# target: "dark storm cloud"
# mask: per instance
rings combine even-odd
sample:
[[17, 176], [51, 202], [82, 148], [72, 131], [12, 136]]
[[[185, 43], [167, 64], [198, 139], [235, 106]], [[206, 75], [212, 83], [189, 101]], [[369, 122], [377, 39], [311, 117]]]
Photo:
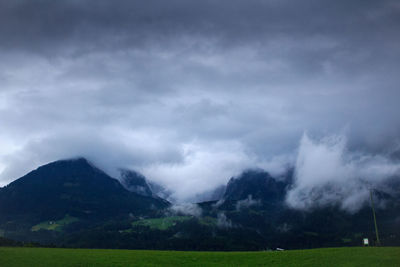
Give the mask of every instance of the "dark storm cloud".
[[[245, 168], [258, 166], [277, 173], [290, 163], [307, 170], [314, 164], [325, 164], [313, 160], [313, 153], [337, 148], [324, 143], [324, 136], [347, 136], [344, 148], [332, 156], [348, 177], [361, 175], [336, 158], [347, 158], [355, 166], [364, 166], [365, 162], [353, 161], [354, 152], [367, 155], [369, 164], [381, 162], [391, 170], [377, 172], [382, 179], [395, 173], [399, 146], [400, 122], [398, 100], [400, 96], [398, 71], [400, 59], [400, 5], [395, 1], [147, 1], [0, 1], [0, 168], [3, 184], [37, 165], [64, 157], [87, 156], [112, 174], [115, 167], [129, 167], [137, 169], [174, 192], [174, 199], [183, 200], [219, 185]], [[293, 203], [299, 200], [297, 193], [306, 194], [316, 178], [307, 171], [299, 171], [298, 185], [289, 200]], [[333, 180], [338, 174], [316, 172]], [[368, 155], [379, 155], [386, 160], [378, 159]]]
[[389, 35], [394, 40], [399, 39], [396, 35], [399, 11], [396, 1], [354, 1], [342, 2], [320, 1], [170, 1], [23, 1], [1, 1], [1, 34], [3, 47], [24, 48], [28, 50], [50, 51], [62, 47], [79, 44], [81, 52], [87, 52], [91, 49], [117, 49], [123, 47], [142, 46], [172, 38], [179, 38], [183, 35], [194, 38], [199, 37], [214, 38], [225, 47], [229, 45], [241, 45], [251, 42], [275, 42], [277, 38], [304, 38], [311, 41], [306, 45], [311, 50], [318, 50], [312, 38], [331, 37], [341, 41], [348, 40], [342, 45], [357, 43], [364, 46], [367, 41], [371, 46], [384, 40], [387, 45]]

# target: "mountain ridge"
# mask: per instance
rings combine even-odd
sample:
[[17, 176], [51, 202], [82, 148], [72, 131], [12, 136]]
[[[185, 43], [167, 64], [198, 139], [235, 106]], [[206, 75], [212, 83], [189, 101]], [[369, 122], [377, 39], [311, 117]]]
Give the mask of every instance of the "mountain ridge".
[[26, 218], [28, 214], [32, 221], [47, 219], [51, 217], [62, 217], [68, 214], [80, 217], [85, 217], [96, 216], [104, 218], [124, 214], [142, 212], [151, 210], [152, 205], [159, 207], [167, 206], [167, 202], [130, 192], [123, 187], [117, 179], [111, 177], [84, 158], [73, 158], [75, 159], [62, 160], [49, 163], [42, 166], [32, 171], [7, 185], [0, 190], [0, 213], [3, 213], [2, 218], [10, 218], [14, 215], [20, 215]]
[[[158, 197], [144, 196], [126, 189], [119, 180], [113, 178], [83, 157], [52, 162], [38, 168], [0, 189], [0, 230], [5, 237], [25, 242], [38, 242], [42, 244], [72, 247], [200, 250], [256, 250], [276, 247], [293, 248], [307, 248], [327, 246], [359, 245], [362, 237], [374, 238], [370, 210], [368, 206], [353, 214], [341, 210], [339, 206], [320, 207], [306, 211], [291, 209], [285, 202], [285, 196], [293, 181], [293, 169], [277, 178], [262, 169], [249, 169], [230, 179], [226, 186], [222, 199], [194, 204], [174, 205]], [[386, 198], [390, 202], [386, 210], [377, 209], [378, 222], [382, 229], [381, 238], [385, 244], [400, 244], [399, 217], [392, 216], [400, 213], [400, 204], [399, 199], [376, 193], [378, 197]], [[139, 187], [145, 186], [145, 194], [150, 194], [151, 187], [146, 181], [145, 177], [131, 171], [131, 183], [134, 192]]]

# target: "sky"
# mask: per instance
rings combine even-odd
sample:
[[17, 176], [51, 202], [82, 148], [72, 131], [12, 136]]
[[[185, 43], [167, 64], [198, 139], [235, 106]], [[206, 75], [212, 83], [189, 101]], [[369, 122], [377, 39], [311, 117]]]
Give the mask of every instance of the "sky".
[[[292, 1], [282, 0], [239, 0], [102, 1], [0, 0], [0, 186], [8, 183], [43, 164], [60, 159], [84, 156], [115, 177], [117, 168], [130, 168], [141, 172], [149, 179], [171, 190], [175, 199], [182, 202], [196, 194], [211, 190], [248, 168], [262, 168], [274, 174], [282, 173], [288, 166], [296, 166], [296, 185], [288, 197], [288, 203], [299, 208], [335, 200], [351, 210], [358, 207], [351, 198], [356, 193], [365, 200], [365, 183], [377, 184], [398, 174], [400, 155], [400, 74], [400, 2], [393, 0], [355, 0], [343, 1], [313, 0]], [[322, 194], [318, 201], [309, 196], [315, 187]], [[326, 187], [333, 184], [338, 194], [330, 194]]]

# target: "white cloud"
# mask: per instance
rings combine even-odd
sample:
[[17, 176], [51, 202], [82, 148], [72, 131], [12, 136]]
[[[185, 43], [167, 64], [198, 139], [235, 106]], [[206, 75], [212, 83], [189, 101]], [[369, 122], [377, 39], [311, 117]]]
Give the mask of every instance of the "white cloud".
[[217, 214], [217, 226], [221, 228], [232, 228], [233, 226], [232, 221], [228, 219], [225, 213], [221, 212]]
[[346, 138], [342, 135], [330, 136], [317, 141], [310, 139], [308, 135], [304, 134], [301, 140], [295, 167], [295, 183], [293, 188], [288, 192], [287, 199], [288, 204], [294, 208], [305, 209], [320, 206], [338, 204], [344, 209], [353, 212], [362, 207], [368, 199], [369, 195], [369, 189], [378, 187], [390, 178], [400, 174], [400, 162], [391, 160], [383, 155], [372, 155], [352, 152], [347, 150], [346, 145]]
[[[121, 1], [111, 4], [94, 1], [57, 2], [50, 5], [45, 0], [33, 6], [27, 1], [0, 1], [0, 109], [0, 160], [3, 170], [0, 174], [0, 184], [4, 184], [45, 163], [67, 157], [85, 156], [112, 175], [119, 166], [137, 169], [174, 192], [174, 197], [181, 200], [225, 182], [244, 168], [261, 167], [274, 174], [282, 172], [296, 157], [297, 142], [304, 130], [317, 135], [329, 135], [348, 125], [348, 147], [352, 150], [365, 150], [367, 154], [381, 154], [399, 141], [400, 118], [398, 76], [400, 54], [397, 16], [390, 15], [395, 9], [386, 1], [346, 4], [337, 2], [328, 5], [323, 1], [313, 1], [299, 8], [289, 1], [249, 1], [232, 3], [228, 1], [171, 1], [164, 3], [153, 1]], [[387, 157], [360, 160], [364, 173], [360, 174], [365, 180], [372, 173], [383, 177], [393, 167]], [[332, 170], [338, 167], [345, 177], [352, 167], [341, 168], [339, 149], [303, 145], [318, 155], [327, 153], [324, 168]], [[313, 168], [306, 167], [319, 158], [304, 158], [303, 176], [308, 176]], [[316, 168], [317, 176], [324, 175], [322, 183], [335, 178]], [[365, 15], [371, 13], [382, 14], [378, 19]]]
[[248, 166], [255, 164], [255, 160], [245, 153], [240, 144], [233, 142], [226, 142], [218, 144], [210, 144], [192, 143], [183, 145], [183, 161], [178, 163], [165, 163], [153, 164], [143, 167], [141, 172], [149, 179], [160, 184], [173, 193], [171, 198], [176, 201], [181, 202], [192, 197], [196, 193], [202, 193], [213, 189], [222, 184], [225, 184], [229, 178], [239, 173]]
[[236, 210], [240, 211], [241, 209], [246, 208], [253, 206], [261, 205], [260, 204], [260, 200], [256, 200], [252, 198], [252, 195], [249, 195], [247, 198], [239, 201], [237, 201], [236, 206]]
[[175, 204], [170, 207], [169, 206], [168, 212], [179, 215], [188, 215], [192, 216], [199, 217], [202, 215], [202, 211], [201, 207], [196, 204], [186, 203], [183, 203], [179, 204]]

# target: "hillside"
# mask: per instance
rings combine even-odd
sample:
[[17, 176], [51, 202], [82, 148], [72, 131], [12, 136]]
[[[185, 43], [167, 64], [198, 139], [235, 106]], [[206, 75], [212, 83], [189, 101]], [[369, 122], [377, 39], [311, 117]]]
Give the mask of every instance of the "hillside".
[[58, 161], [40, 167], [0, 189], [0, 228], [10, 234], [24, 229], [28, 230], [39, 223], [50, 224], [70, 218], [68, 223], [80, 221], [95, 223], [107, 220], [125, 219], [131, 216], [140, 216], [152, 214], [168, 206], [167, 202], [159, 199], [143, 196], [125, 189], [117, 180], [112, 178], [83, 158]]
[[[85, 159], [80, 158], [72, 160], [64, 160], [51, 163], [38, 168], [5, 187], [0, 189], [0, 234], [5, 237], [19, 241], [30, 242], [67, 247], [100, 248], [203, 250], [261, 250], [282, 247], [288, 249], [295, 249], [340, 246], [358, 246], [366, 236], [373, 245], [375, 237], [371, 209], [367, 206], [355, 213], [349, 213], [334, 204], [305, 211], [292, 209], [286, 205], [285, 199], [287, 191], [291, 185], [293, 171], [289, 171], [281, 177], [274, 177], [262, 170], [248, 170], [230, 180], [226, 186], [224, 195], [217, 201], [211, 201], [194, 204], [187, 203], [171, 204], [154, 195], [144, 177], [132, 171], [124, 171], [122, 179], [124, 186], [117, 180], [112, 178]], [[382, 244], [387, 245], [400, 245], [400, 229], [399, 225], [400, 203], [399, 199], [378, 191], [376, 197], [385, 200], [386, 206], [377, 208], [377, 215]]]

